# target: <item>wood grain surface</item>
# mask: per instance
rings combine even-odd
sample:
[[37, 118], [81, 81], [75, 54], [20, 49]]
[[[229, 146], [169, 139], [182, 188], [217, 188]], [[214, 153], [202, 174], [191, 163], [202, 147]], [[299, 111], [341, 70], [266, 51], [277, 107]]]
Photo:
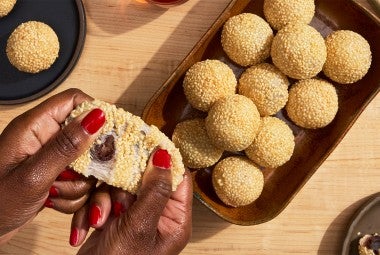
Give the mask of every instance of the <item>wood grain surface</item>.
[[[169, 76], [231, 0], [190, 0], [182, 5], [168, 9], [162, 9], [148, 4], [141, 0], [84, 0], [87, 16], [88, 28], [86, 41], [83, 53], [74, 71], [62, 85], [41, 99], [26, 104], [9, 106], [0, 106], [0, 131], [4, 128], [10, 120], [50, 96], [71, 87], [79, 88], [96, 98], [115, 103], [133, 113], [140, 115], [145, 105], [154, 93]], [[273, 220], [263, 224], [244, 227], [230, 224], [222, 220], [194, 199], [193, 234], [190, 242], [181, 254], [338, 254], [341, 248], [348, 222], [354, 213], [368, 196], [380, 190], [380, 95], [377, 96], [365, 110], [336, 149], [306, 184], [282, 213]], [[61, 214], [50, 209], [45, 209], [7, 244], [0, 247], [0, 254], [75, 254], [77, 250], [69, 246], [70, 216]], [[369, 8], [365, 0], [356, 0]]]

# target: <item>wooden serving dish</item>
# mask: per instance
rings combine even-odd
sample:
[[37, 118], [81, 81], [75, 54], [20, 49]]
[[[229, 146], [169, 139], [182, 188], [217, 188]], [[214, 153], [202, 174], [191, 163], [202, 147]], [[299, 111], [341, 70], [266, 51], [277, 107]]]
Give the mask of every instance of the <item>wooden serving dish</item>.
[[[225, 205], [219, 200], [214, 191], [211, 182], [211, 176], [212, 168], [193, 170], [194, 196], [223, 219], [235, 224], [246, 225], [258, 224], [272, 219], [282, 211], [343, 138], [363, 110], [379, 91], [380, 83], [380, 25], [351, 0], [316, 0], [316, 13], [311, 23], [324, 37], [337, 29], [348, 29], [357, 32], [367, 39], [371, 47], [372, 55], [372, 65], [367, 75], [357, 83], [349, 85], [340, 85], [333, 82], [337, 90], [339, 99], [339, 110], [333, 122], [325, 128], [314, 130], [308, 130], [297, 127], [288, 118], [284, 110], [280, 111], [276, 116], [287, 122], [293, 131], [296, 144], [294, 154], [289, 162], [276, 169], [262, 169], [265, 177], [264, 189], [258, 200], [251, 204], [240, 208], [233, 208]], [[165, 83], [153, 97], [147, 105], [143, 113], [143, 118], [147, 123], [156, 125], [169, 136], [171, 136], [175, 126], [180, 121], [198, 116], [206, 116], [206, 114], [195, 110], [189, 105], [184, 95], [182, 85], [185, 72], [196, 62], [207, 59], [218, 59], [228, 64], [234, 71], [238, 78], [245, 69], [231, 62], [223, 51], [220, 42], [220, 35], [222, 26], [229, 17], [244, 12], [255, 13], [263, 18], [263, 0], [236, 0], [231, 2], [217, 20]], [[327, 79], [321, 72], [318, 77]]]

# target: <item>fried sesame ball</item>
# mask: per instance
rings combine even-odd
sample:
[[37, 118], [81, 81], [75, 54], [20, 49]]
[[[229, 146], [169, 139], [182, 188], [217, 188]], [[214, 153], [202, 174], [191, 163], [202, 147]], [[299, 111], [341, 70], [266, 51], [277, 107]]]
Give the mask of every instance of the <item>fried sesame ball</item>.
[[36, 73], [48, 69], [54, 63], [58, 56], [60, 46], [57, 35], [51, 27], [41, 22], [34, 21], [30, 21], [21, 24], [16, 28], [10, 36], [7, 42], [6, 53], [11, 64], [21, 71], [31, 73]]
[[180, 123], [176, 126], [172, 136], [172, 140], [177, 148], [179, 148], [181, 154], [185, 165], [190, 168], [203, 168], [211, 166], [215, 164], [220, 158], [222, 156], [223, 150], [217, 148], [213, 145], [208, 136], [206, 131], [204, 119], [197, 118], [195, 119], [184, 121]]
[[260, 63], [270, 56], [270, 49], [273, 37], [273, 32], [268, 23], [263, 19], [255, 14], [247, 13], [243, 13], [229, 18], [223, 28], [221, 38], [222, 47], [230, 59], [242, 66], [248, 66]]
[[274, 29], [279, 30], [288, 24], [296, 22], [301, 22], [305, 24], [309, 24], [314, 16], [315, 8], [314, 0], [264, 0], [264, 6], [263, 8], [265, 17], [268, 22]]
[[264, 178], [262, 172], [255, 166], [253, 162], [244, 157], [233, 156], [224, 159], [216, 165], [212, 173], [212, 184], [217, 195], [225, 204], [233, 207], [237, 207], [247, 205], [255, 201], [260, 195], [263, 189], [264, 183]]
[[8, 15], [8, 14], [13, 8], [16, 2], [16, 0], [1, 0], [0, 3], [0, 18], [5, 16]]
[[287, 162], [292, 156], [295, 144], [294, 140], [294, 136], [292, 131], [286, 123], [279, 119], [275, 117], [262, 117], [258, 133], [255, 138], [253, 142], [245, 151], [246, 155], [257, 164], [261, 166], [266, 167], [275, 168], [280, 166]]
[[208, 111], [215, 101], [226, 96], [235, 94], [236, 90], [237, 82], [236, 78], [231, 68], [224, 63], [218, 60], [206, 60], [195, 63], [186, 73], [183, 83], [184, 92], [190, 104], [195, 108], [202, 111]]
[[268, 116], [276, 113], [285, 106], [288, 98], [288, 90], [289, 82], [287, 78], [279, 69], [272, 65], [267, 63], [263, 63], [249, 68], [240, 76], [238, 88], [239, 93], [251, 99], [255, 104], [261, 116]]
[[335, 89], [333, 85], [326, 81], [318, 79], [308, 79], [299, 81], [292, 86], [289, 92], [289, 98], [286, 107], [287, 113], [291, 120], [295, 122], [299, 126], [306, 128], [314, 129], [324, 127], [330, 123], [334, 118], [338, 109], [338, 97]]
[[260, 121], [260, 116], [258, 111], [252, 100], [244, 96], [236, 94], [219, 100], [212, 106], [205, 121], [207, 133], [214, 145], [221, 149], [234, 152], [243, 150], [251, 144], [257, 132]]
[[271, 54], [274, 65], [278, 67], [283, 73], [292, 78], [297, 79], [305, 79], [313, 77], [321, 71], [326, 59], [326, 47], [323, 38], [319, 32], [311, 26], [300, 23], [293, 23], [286, 26], [277, 33], [273, 40], [271, 51]]
[[366, 74], [371, 64], [371, 53], [370, 46], [366, 40], [360, 35], [352, 31], [346, 30], [340, 30], [332, 33], [326, 39], [327, 57], [326, 62], [323, 68], [324, 74], [332, 80], [342, 84], [348, 84], [353, 83], [363, 78]]

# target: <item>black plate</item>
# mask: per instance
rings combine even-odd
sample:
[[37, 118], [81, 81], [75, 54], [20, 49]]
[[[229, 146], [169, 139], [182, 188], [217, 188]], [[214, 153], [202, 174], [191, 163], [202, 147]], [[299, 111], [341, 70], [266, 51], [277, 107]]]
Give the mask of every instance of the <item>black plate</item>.
[[358, 248], [360, 238], [367, 234], [372, 234], [376, 233], [380, 234], [380, 192], [370, 197], [368, 201], [363, 204], [355, 214], [350, 224], [343, 244], [342, 255], [359, 255]]
[[[85, 38], [86, 22], [84, 8], [81, 0], [18, 0], [12, 11], [5, 17], [0, 19], [0, 104], [14, 104], [26, 102], [37, 98], [49, 92], [63, 82], [73, 69], [78, 60], [83, 48]], [[22, 23], [32, 20], [44, 22], [53, 28], [59, 38], [60, 46], [59, 57], [49, 69], [36, 74], [32, 74], [21, 72], [11, 65], [7, 57], [5, 52], [7, 40], [16, 27]]]

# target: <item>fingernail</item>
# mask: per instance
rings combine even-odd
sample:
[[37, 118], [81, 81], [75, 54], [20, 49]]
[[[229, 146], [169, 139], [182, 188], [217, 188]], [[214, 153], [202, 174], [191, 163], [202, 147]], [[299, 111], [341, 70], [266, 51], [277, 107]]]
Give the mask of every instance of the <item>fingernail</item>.
[[153, 165], [157, 167], [165, 169], [169, 169], [171, 166], [171, 157], [167, 150], [159, 149], [154, 153], [153, 158]]
[[49, 208], [53, 208], [54, 205], [52, 201], [48, 198], [47, 198], [44, 204], [45, 207]]
[[80, 178], [81, 178], [81, 174], [78, 173], [70, 169], [67, 169], [65, 170], [59, 174], [57, 180], [62, 181], [67, 181], [76, 180]]
[[114, 202], [113, 205], [113, 209], [114, 215], [115, 217], [119, 217], [121, 214], [125, 212], [125, 210], [123, 206], [120, 202]]
[[70, 235], [70, 241], [69, 241], [71, 246], [73, 246], [77, 245], [79, 237], [79, 230], [76, 228], [72, 228]]
[[97, 225], [101, 217], [101, 212], [100, 207], [96, 205], [92, 205], [90, 209], [89, 216], [89, 222], [91, 226]]
[[59, 193], [58, 195], [58, 189], [56, 187], [52, 186], [51, 188], [50, 186], [49, 195], [51, 197], [58, 197]]
[[94, 109], [89, 113], [88, 113], [86, 117], [82, 120], [81, 125], [89, 134], [93, 134], [97, 132], [103, 125], [105, 122], [105, 115], [103, 111], [101, 109], [97, 108], [95, 109]]

